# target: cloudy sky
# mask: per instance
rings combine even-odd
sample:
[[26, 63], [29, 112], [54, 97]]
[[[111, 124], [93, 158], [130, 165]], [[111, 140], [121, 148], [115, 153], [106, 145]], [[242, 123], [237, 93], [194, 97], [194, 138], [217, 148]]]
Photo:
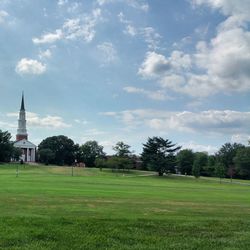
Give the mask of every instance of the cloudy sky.
[[105, 147], [105, 152], [112, 153], [112, 145], [121, 140], [130, 145], [139, 154], [148, 136], [161, 136], [187, 148], [212, 153], [226, 142], [240, 142], [246, 144], [250, 133], [250, 0], [92, 0], [0, 0], [0, 129], [10, 131], [15, 137], [22, 90], [24, 91], [27, 115], [29, 140], [37, 144], [48, 136], [64, 134], [81, 144], [88, 140], [96, 140]]

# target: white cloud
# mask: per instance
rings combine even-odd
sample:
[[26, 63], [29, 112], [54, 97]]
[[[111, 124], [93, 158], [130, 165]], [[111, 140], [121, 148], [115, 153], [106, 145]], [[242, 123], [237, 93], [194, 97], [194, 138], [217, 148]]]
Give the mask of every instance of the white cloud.
[[93, 39], [95, 35], [95, 27], [97, 24], [101, 19], [101, 9], [97, 8], [99, 9], [94, 9], [91, 14], [85, 15], [83, 18], [69, 19], [63, 24], [63, 30], [65, 34], [65, 38], [71, 40], [82, 39], [86, 42], [91, 42]]
[[153, 52], [148, 52], [144, 60], [139, 68], [138, 73], [144, 78], [155, 78], [162, 88], [167, 88], [179, 93], [183, 93], [195, 97], [203, 97], [218, 93], [226, 93], [250, 91], [250, 33], [248, 30], [250, 18], [250, 4], [249, 0], [238, 1], [230, 0], [193, 0], [192, 2], [195, 6], [205, 4], [210, 7], [219, 9], [225, 15], [227, 15], [226, 20], [221, 23], [217, 28], [217, 34], [209, 42], [199, 41], [196, 45], [196, 51], [192, 54], [186, 54], [182, 51], [175, 50], [168, 56]]
[[151, 49], [155, 50], [155, 49], [159, 48], [160, 38], [161, 40], [161, 35], [155, 31], [156, 30], [152, 27], [144, 27], [146, 28], [141, 28], [140, 31], [141, 34], [144, 38], [146, 43], [148, 44], [148, 48]]
[[4, 23], [6, 18], [10, 15], [5, 11], [3, 10], [0, 10], [0, 24]]
[[152, 91], [146, 90], [142, 88], [138, 88], [131, 86], [127, 86], [122, 89], [128, 93], [138, 93], [146, 96], [151, 99], [161, 101], [168, 99], [170, 98], [165, 94], [166, 93], [162, 90]]
[[[0, 125], [1, 129], [5, 131], [6, 130], [16, 128], [16, 123], [7, 122], [3, 121], [0, 121]], [[3, 128], [5, 129], [2, 129]]]
[[118, 59], [117, 52], [113, 44], [109, 42], [104, 42], [104, 43], [97, 45], [97, 49], [99, 50], [100, 54], [100, 58], [99, 58], [104, 64], [108, 64], [116, 62]]
[[101, 16], [101, 9], [97, 8], [91, 12], [91, 13], [83, 15], [80, 17], [69, 19], [65, 21], [60, 29], [55, 30], [55, 32], [47, 33], [46, 33], [39, 38], [33, 38], [32, 40], [34, 44], [41, 44], [54, 43], [58, 41], [63, 39], [70, 40], [74, 40], [81, 39], [87, 43], [92, 41], [95, 36], [96, 30], [95, 32], [95, 27], [100, 20], [102, 19]]
[[[184, 52], [178, 51], [173, 51], [169, 58], [164, 56], [164, 55], [153, 52], [148, 52], [138, 71], [139, 74], [145, 78], [156, 78], [162, 87], [171, 89], [177, 92], [187, 94], [195, 97], [206, 96], [220, 92], [234, 92], [232, 91], [242, 92], [250, 90], [250, 32], [246, 31], [240, 27], [231, 29], [227, 29], [222, 24], [217, 35], [208, 45], [206, 42], [199, 42], [197, 45], [197, 49], [196, 53], [192, 55], [184, 54]], [[193, 72], [198, 71], [205, 72], [201, 75]]]
[[159, 33], [158, 34], [154, 28], [149, 26], [147, 27], [136, 27], [133, 23], [133, 22], [127, 19], [123, 13], [124, 12], [120, 12], [118, 15], [118, 18], [121, 23], [126, 25], [124, 30], [123, 33], [132, 37], [138, 36], [142, 37], [142, 38], [147, 45], [149, 49], [154, 50], [158, 49], [159, 47], [160, 41], [162, 37]]
[[138, 74], [146, 78], [155, 77], [156, 77], [167, 71], [171, 68], [170, 63], [166, 58], [165, 56], [158, 54], [154, 52], [147, 52], [146, 57], [144, 61], [139, 69]]
[[57, 4], [60, 8], [64, 8], [68, 13], [73, 14], [77, 14], [75, 13], [80, 12], [81, 6], [82, 4], [80, 2], [69, 0], [71, 1], [67, 0], [58, 0]]
[[214, 154], [217, 150], [218, 152], [218, 147], [217, 147], [210, 145], [205, 145], [199, 144], [193, 141], [188, 141], [190, 142], [182, 142], [178, 144], [182, 146], [182, 149], [190, 149], [194, 151], [195, 152], [207, 152], [209, 154]]
[[124, 24], [129, 24], [132, 22], [128, 20], [127, 20], [123, 12], [121, 12], [117, 15], [119, 20], [119, 21]]
[[74, 13], [77, 12], [80, 8], [81, 4], [77, 2], [72, 2], [68, 8], [67, 7], [67, 11], [70, 13]]
[[[42, 127], [54, 129], [65, 128], [71, 127], [71, 125], [64, 122], [62, 117], [58, 116], [54, 116], [48, 115], [44, 117], [39, 117], [41, 116], [36, 113], [28, 112], [26, 112], [27, 125], [30, 127]], [[18, 117], [18, 113], [7, 113], [7, 116], [10, 117]]]
[[75, 119], [74, 118], [74, 122], [78, 124], [85, 125], [87, 125], [89, 122], [85, 120]]
[[32, 40], [34, 44], [40, 44], [53, 43], [57, 41], [62, 39], [63, 38], [63, 34], [61, 29], [57, 29], [54, 33], [47, 33], [41, 36], [41, 38], [33, 38]]
[[68, 2], [68, 0], [58, 0], [58, 4], [57, 2], [58, 6], [63, 6], [67, 4]]
[[250, 135], [248, 134], [244, 134], [240, 133], [238, 134], [233, 134], [231, 138], [231, 142], [234, 143], [239, 143], [247, 145], [250, 140]]
[[199, 112], [191, 112], [187, 111], [179, 112], [171, 112], [155, 110], [145, 109], [139, 109], [135, 110], [127, 110], [119, 112], [111, 112], [103, 113], [103, 115], [114, 117], [129, 126], [146, 126], [152, 129], [159, 131], [168, 131], [168, 130], [189, 132], [196, 133], [217, 134], [229, 134], [246, 133], [250, 133], [249, 122], [250, 124], [250, 112], [243, 112], [228, 110], [211, 110]]
[[243, 0], [239, 1], [235, 0], [192, 0], [193, 5], [206, 5], [211, 7], [215, 9], [220, 9], [223, 14], [227, 16], [242, 16], [244, 19], [249, 20], [250, 20], [250, 15], [249, 17], [250, 9], [250, 4], [249, 0]]
[[137, 29], [133, 26], [129, 24], [128, 24], [125, 29], [124, 32], [124, 33], [129, 35], [133, 37], [137, 35], [138, 33], [137, 34]]
[[46, 69], [46, 65], [36, 60], [26, 58], [22, 58], [17, 64], [15, 69], [17, 73], [21, 75], [28, 74], [39, 75], [45, 73]]
[[52, 54], [50, 50], [48, 49], [44, 51], [40, 51], [38, 56], [39, 56], [40, 59], [43, 60], [41, 59], [46, 59], [51, 58]]
[[163, 77], [168, 76], [172, 76], [172, 73], [182, 71], [191, 67], [191, 59], [189, 55], [187, 55], [180, 51], [173, 51], [170, 57], [168, 58], [161, 54], [159, 54], [155, 52], [147, 52], [145, 59], [142, 64], [137, 73], [145, 78], [159, 78], [163, 79]]
[[148, 3], [143, 0], [97, 0], [97, 3], [101, 6], [105, 5], [106, 4], [121, 2], [124, 3], [133, 8], [146, 12], [149, 10], [149, 7]]

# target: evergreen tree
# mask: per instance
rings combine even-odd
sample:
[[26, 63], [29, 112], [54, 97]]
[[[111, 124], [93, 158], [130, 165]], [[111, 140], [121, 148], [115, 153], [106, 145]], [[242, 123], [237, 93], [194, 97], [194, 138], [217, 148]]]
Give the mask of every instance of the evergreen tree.
[[0, 130], [0, 162], [6, 162], [10, 161], [11, 157], [13, 153], [14, 147], [13, 148], [13, 143], [11, 143], [10, 138], [11, 140], [11, 135], [8, 131], [4, 131]]
[[167, 139], [166, 140], [160, 137], [151, 137], [153, 138], [148, 138], [148, 141], [144, 144], [143, 145], [142, 160], [145, 167], [150, 170], [154, 170], [158, 172], [159, 176], [161, 176], [165, 173], [169, 171], [174, 173], [174, 167], [176, 163], [176, 158], [174, 154], [177, 151], [182, 147], [177, 146]]

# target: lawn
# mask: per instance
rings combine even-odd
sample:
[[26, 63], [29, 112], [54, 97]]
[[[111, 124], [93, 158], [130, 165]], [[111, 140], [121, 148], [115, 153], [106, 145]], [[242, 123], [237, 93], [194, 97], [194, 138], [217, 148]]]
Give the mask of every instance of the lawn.
[[32, 250], [41, 249], [106, 249], [110, 250], [125, 249], [230, 249], [250, 249], [250, 186], [245, 185], [225, 183], [220, 184], [216, 179], [208, 180], [204, 179], [196, 180], [190, 177], [165, 176], [159, 177], [155, 175], [145, 176], [148, 172], [132, 171], [128, 173], [114, 173], [110, 170], [86, 169], [74, 169], [74, 176], [71, 176], [71, 167], [19, 166], [19, 176], [16, 178], [16, 165], [0, 165], [0, 249], [28, 249]]

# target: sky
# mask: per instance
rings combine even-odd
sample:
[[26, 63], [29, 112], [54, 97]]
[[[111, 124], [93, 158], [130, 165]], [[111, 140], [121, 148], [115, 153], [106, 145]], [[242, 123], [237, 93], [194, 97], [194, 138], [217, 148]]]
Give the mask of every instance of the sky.
[[111, 148], [119, 141], [127, 142], [137, 154], [142, 153], [142, 144], [146, 142], [148, 137], [159, 136], [168, 139], [184, 148], [214, 153], [226, 142], [247, 144], [250, 135], [250, 0], [59, 0], [0, 0], [0, 130], [11, 132], [14, 141], [16, 133], [18, 114], [20, 108], [22, 91], [24, 91], [29, 140], [37, 145], [48, 136], [65, 135], [81, 145], [89, 140], [97, 140], [108, 154], [114, 153]]

